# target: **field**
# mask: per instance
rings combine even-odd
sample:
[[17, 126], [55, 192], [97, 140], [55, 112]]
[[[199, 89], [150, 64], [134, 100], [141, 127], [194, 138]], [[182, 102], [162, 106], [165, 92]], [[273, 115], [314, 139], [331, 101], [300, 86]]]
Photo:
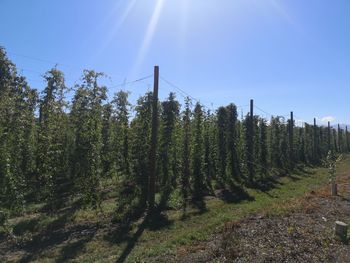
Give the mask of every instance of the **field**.
[[31, 262], [85, 262], [89, 263], [164, 262], [317, 263], [350, 263], [350, 231], [346, 223], [350, 224], [350, 124], [348, 109], [350, 74], [349, 1], [279, 1], [157, 0], [55, 1], [38, 0], [32, 1], [0, 1], [0, 181], [0, 263]]
[[[105, 191], [101, 209], [82, 209], [79, 205], [79, 199], [70, 200], [65, 207], [51, 216], [44, 212], [44, 205], [30, 205], [24, 216], [9, 219], [8, 227], [13, 229], [13, 237], [6, 237], [5, 232], [1, 232], [0, 255], [0, 262], [7, 262], [136, 262], [167, 261], [167, 257], [174, 260], [185, 258], [189, 254], [207, 249], [204, 245], [217, 237], [222, 231], [224, 225], [228, 222], [235, 222], [254, 215], [271, 216], [284, 216], [304, 204], [298, 200], [312, 191], [316, 191], [328, 184], [328, 174], [326, 168], [319, 168], [303, 167], [293, 174], [270, 181], [270, 185], [266, 189], [258, 190], [248, 188], [244, 189], [245, 194], [240, 193], [240, 199], [233, 193], [227, 194], [217, 193], [221, 198], [206, 196], [206, 210], [199, 210], [195, 208], [190, 208], [185, 219], [181, 210], [169, 210], [153, 218], [141, 217], [134, 222], [114, 223], [112, 219], [115, 208], [115, 200], [113, 190]], [[339, 180], [350, 173], [350, 159], [348, 155], [339, 165], [338, 170]]]

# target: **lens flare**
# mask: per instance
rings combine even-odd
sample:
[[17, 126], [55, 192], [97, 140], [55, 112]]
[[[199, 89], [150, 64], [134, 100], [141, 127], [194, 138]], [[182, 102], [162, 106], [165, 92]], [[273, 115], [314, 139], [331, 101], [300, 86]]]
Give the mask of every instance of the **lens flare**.
[[[130, 13], [134, 7], [137, 1], [138, 0], [130, 0], [124, 10], [120, 16], [120, 17], [113, 25], [102, 45], [99, 49], [94, 56], [94, 58], [99, 57], [115, 38], [115, 37], [119, 30], [124, 24]], [[112, 11], [106, 20], [115, 20], [115, 19], [119, 14], [121, 7], [119, 3]]]
[[132, 70], [132, 75], [138, 73], [140, 67], [141, 67], [146, 55], [148, 51], [156, 30], [163, 6], [165, 1], [163, 0], [157, 0], [157, 2], [151, 18], [146, 31], [143, 41], [142, 45], [138, 53], [133, 71]]

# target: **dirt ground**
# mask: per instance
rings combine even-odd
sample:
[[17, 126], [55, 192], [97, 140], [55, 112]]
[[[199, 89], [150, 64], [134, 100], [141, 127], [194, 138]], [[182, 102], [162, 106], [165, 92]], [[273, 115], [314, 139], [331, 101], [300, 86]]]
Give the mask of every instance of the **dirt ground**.
[[338, 220], [350, 224], [350, 174], [338, 179], [338, 196], [331, 198], [328, 187], [308, 194], [302, 198], [294, 200], [284, 206], [283, 215], [277, 215], [268, 211], [261, 214], [252, 216], [241, 221], [227, 223], [221, 233], [216, 235], [209, 241], [199, 243], [195, 246], [180, 248], [176, 254], [166, 259], [167, 262], [299, 262], [350, 262], [350, 246], [346, 243], [336, 240], [333, 235], [334, 224]]

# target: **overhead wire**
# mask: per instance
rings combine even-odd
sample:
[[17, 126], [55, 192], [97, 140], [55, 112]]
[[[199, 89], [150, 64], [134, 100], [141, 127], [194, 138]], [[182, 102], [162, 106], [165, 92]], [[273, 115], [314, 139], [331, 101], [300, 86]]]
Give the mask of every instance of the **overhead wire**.
[[138, 82], [148, 79], [154, 76], [152, 75], [154, 74], [151, 74], [144, 77], [140, 78], [138, 78], [138, 79], [126, 82], [123, 82], [113, 86], [107, 87], [110, 88], [115, 88], [124, 86], [129, 85], [131, 85]]
[[183, 90], [179, 87], [173, 83], [164, 78], [165, 77], [160, 76], [160, 79], [166, 83], [170, 86], [177, 90], [181, 93], [184, 94], [191, 99], [197, 102], [199, 102], [199, 100], [195, 98], [188, 93]]
[[[212, 110], [214, 109], [213, 105], [216, 103], [210, 102], [210, 107], [184, 90], [177, 85], [163, 77], [164, 76], [160, 76], [160, 79], [168, 85], [177, 90], [180, 95], [185, 98], [188, 97], [192, 100], [199, 103], [204, 107], [208, 109]], [[45, 63], [52, 64], [56, 66], [61, 66], [78, 69], [80, 70], [84, 70], [84, 68], [73, 66], [65, 63], [61, 63], [56, 61], [40, 58], [19, 53], [10, 51], [5, 51], [9, 54], [20, 57]], [[134, 80], [126, 82], [125, 81], [115, 85], [108, 86], [107, 88], [111, 89], [124, 86], [133, 84], [147, 79], [153, 76], [151, 73], [150, 75]], [[42, 73], [38, 71], [32, 69], [24, 68], [18, 68], [19, 70], [31, 72], [39, 74], [40, 77], [42, 77]], [[236, 105], [236, 107], [242, 109], [250, 105]], [[273, 116], [272, 114], [268, 113], [260, 108], [256, 106], [255, 107], [268, 115]], [[76, 79], [66, 78], [64, 79], [74, 82], [78, 81]], [[114, 76], [122, 77], [121, 75], [111, 74], [106, 75], [111, 76], [116, 75]]]
[[282, 117], [285, 119], [289, 119], [290, 117], [290, 113], [288, 113], [284, 115], [276, 115], [272, 114], [269, 112], [256, 105], [253, 105], [254, 107], [255, 108], [262, 112], [263, 113], [267, 115], [265, 116], [269, 116], [271, 117], [275, 116]]
[[[116, 85], [111, 85], [106, 87], [109, 89], [111, 89], [124, 86], [131, 85], [135, 83], [140, 82], [142, 81], [150, 78], [153, 77], [153, 74], [150, 74], [150, 75], [130, 81], [125, 81]], [[38, 71], [26, 68], [17, 67], [17, 69], [23, 72], [24, 71], [30, 72], [38, 74], [39, 77], [43, 77], [43, 73], [42, 73]], [[65, 76], [65, 80], [68, 80], [74, 82], [74, 83], [77, 82], [77, 79], [67, 78]], [[44, 81], [44, 79], [40, 80], [38, 79], [34, 80], [37, 82]], [[107, 75], [108, 79], [112, 82], [111, 77]], [[26, 79], [31, 80], [29, 81], [34, 81], [33, 79], [26, 77]]]
[[[86, 69], [86, 68], [74, 66], [66, 63], [61, 63], [57, 61], [50, 60], [36, 57], [18, 53], [6, 50], [6, 53], [11, 55], [28, 59], [44, 63], [52, 65], [54, 65], [54, 67], [59, 66], [60, 66], [77, 70], [82, 71]], [[110, 74], [107, 72], [106, 74], [110, 76], [118, 77], [119, 78], [123, 78], [124, 76], [120, 74]]]
[[[38, 76], [42, 78], [44, 75], [44, 74], [38, 71], [26, 68], [23, 68], [17, 67], [17, 69], [23, 72], [24, 71], [30, 72], [38, 74]], [[69, 78], [68, 79], [65, 75], [64, 78], [64, 79], [70, 81], [74, 83], [78, 80], [77, 79]], [[26, 79], [29, 79], [27, 76]], [[43, 78], [42, 81], [44, 80]]]
[[253, 107], [264, 113], [267, 115], [272, 116], [270, 117], [274, 116], [274, 115], [266, 111], [254, 104], [253, 106], [255, 106]]
[[[213, 102], [209, 102], [211, 106], [211, 108], [200, 100], [196, 98], [190, 94], [182, 88], [179, 87], [179, 86], [168, 80], [162, 76], [160, 76], [160, 79], [171, 87], [178, 91], [180, 95], [184, 98], [188, 97], [189, 98], [194, 101], [199, 103], [206, 109], [214, 111], [214, 104]], [[249, 106], [250, 105], [236, 105], [235, 104], [236, 108], [242, 109], [245, 107]]]
[[[162, 76], [159, 78], [168, 85], [178, 91], [181, 96], [185, 98], [187, 97], [196, 102], [201, 103], [202, 106], [213, 111], [214, 107], [213, 108], [214, 102], [209, 102], [211, 106], [210, 107], [204, 103], [199, 99], [196, 98], [180, 87]], [[10, 51], [6, 51], [7, 53], [12, 55], [45, 63], [57, 65], [81, 70], [85, 69], [64, 63], [60, 63], [56, 61], [40, 58], [19, 53]], [[107, 88], [112, 89], [129, 85], [151, 78], [154, 74], [151, 74], [144, 77], [130, 81], [125, 81], [120, 83], [116, 85], [107, 86]], [[269, 112], [254, 104], [254, 108], [258, 109], [260, 111], [270, 117], [275, 116]], [[31, 72], [39, 74], [40, 77], [42, 77], [42, 73], [38, 71], [26, 68], [18, 68], [19, 70]], [[238, 108], [242, 109], [250, 105], [236, 105], [237, 109]], [[284, 115], [275, 115], [278, 116], [285, 117], [289, 118], [289, 114]], [[75, 82], [78, 80], [69, 78], [64, 78], [66, 79]], [[115, 74], [111, 75], [107, 74], [109, 76], [115, 76], [122, 77], [121, 75]], [[297, 118], [302, 119], [296, 116], [294, 116]], [[40, 80], [35, 80], [38, 81]]]

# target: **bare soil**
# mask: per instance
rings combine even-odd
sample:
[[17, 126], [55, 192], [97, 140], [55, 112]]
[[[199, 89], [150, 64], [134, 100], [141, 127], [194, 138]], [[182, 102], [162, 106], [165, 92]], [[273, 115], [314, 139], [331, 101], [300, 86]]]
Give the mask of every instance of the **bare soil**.
[[350, 176], [349, 174], [338, 179], [338, 189], [339, 195], [335, 197], [330, 197], [330, 187], [326, 187], [315, 192], [314, 191], [301, 198], [284, 205], [282, 215], [277, 215], [272, 209], [261, 214], [252, 216], [239, 221], [225, 224], [223, 231], [208, 241], [199, 243], [195, 246], [179, 248], [176, 254], [163, 259], [168, 262], [293, 262], [345, 262], [350, 262], [350, 247], [348, 243], [336, 239], [333, 234], [334, 225], [337, 220], [350, 224]]

